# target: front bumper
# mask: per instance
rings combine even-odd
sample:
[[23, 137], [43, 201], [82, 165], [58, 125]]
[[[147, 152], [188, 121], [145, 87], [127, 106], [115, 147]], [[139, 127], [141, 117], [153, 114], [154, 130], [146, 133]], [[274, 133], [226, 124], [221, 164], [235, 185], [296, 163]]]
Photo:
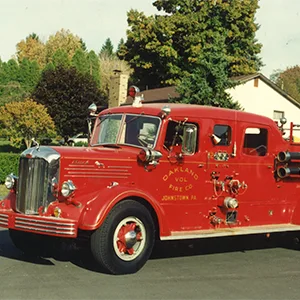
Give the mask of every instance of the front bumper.
[[8, 210], [0, 210], [0, 227], [35, 233], [54, 236], [61, 237], [77, 238], [78, 225], [76, 221], [70, 219], [50, 217], [33, 215], [27, 215], [16, 213], [10, 209]]

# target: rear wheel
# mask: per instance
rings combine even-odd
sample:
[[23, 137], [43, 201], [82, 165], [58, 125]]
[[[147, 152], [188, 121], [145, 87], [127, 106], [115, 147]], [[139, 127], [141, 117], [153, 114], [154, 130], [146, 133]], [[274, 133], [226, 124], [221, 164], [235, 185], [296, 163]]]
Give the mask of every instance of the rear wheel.
[[155, 228], [153, 220], [150, 213], [146, 207], [136, 201], [130, 200], [125, 200], [116, 205], [111, 211], [101, 226], [91, 235], [91, 249], [95, 260], [111, 273], [116, 274], [126, 274], [135, 273], [143, 267], [151, 254], [153, 248], [155, 236]]

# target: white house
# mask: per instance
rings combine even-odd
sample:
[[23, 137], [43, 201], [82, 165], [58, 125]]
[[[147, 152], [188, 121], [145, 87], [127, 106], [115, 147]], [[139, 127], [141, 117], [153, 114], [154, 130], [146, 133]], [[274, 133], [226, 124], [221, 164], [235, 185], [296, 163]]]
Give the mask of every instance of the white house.
[[[234, 100], [239, 102], [245, 111], [267, 116], [275, 121], [279, 121], [282, 116], [286, 118], [288, 122], [285, 126], [285, 128], [289, 128], [290, 121], [296, 124], [300, 124], [300, 103], [295, 100], [262, 74], [259, 73], [251, 75], [243, 76], [233, 78], [241, 83], [234, 88], [227, 90]], [[295, 133], [296, 136], [300, 136], [300, 132]]]

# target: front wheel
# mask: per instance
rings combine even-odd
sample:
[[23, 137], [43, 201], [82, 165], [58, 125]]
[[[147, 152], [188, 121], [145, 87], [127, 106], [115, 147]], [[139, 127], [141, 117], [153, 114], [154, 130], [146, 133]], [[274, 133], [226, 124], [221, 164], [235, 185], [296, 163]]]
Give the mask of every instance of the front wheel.
[[91, 235], [91, 250], [96, 261], [100, 264], [112, 274], [126, 274], [135, 273], [143, 267], [151, 254], [153, 248], [155, 236], [155, 228], [153, 220], [150, 213], [146, 207], [136, 201], [130, 200], [125, 200], [116, 205], [111, 211], [101, 226]]

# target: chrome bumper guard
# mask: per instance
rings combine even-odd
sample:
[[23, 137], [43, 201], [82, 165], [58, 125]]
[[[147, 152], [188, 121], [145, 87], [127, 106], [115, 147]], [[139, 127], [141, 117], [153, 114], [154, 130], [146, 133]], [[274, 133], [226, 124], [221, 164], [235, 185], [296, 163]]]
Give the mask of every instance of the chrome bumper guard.
[[0, 214], [0, 226], [2, 226], [7, 227], [8, 225], [8, 215], [2, 214]]
[[47, 235], [63, 237], [70, 237], [74, 238], [77, 237], [77, 223], [73, 220], [59, 218], [49, 217], [20, 215], [13, 212], [9, 212], [6, 214], [0, 212], [0, 227], [4, 227], [14, 229], [42, 234]]

